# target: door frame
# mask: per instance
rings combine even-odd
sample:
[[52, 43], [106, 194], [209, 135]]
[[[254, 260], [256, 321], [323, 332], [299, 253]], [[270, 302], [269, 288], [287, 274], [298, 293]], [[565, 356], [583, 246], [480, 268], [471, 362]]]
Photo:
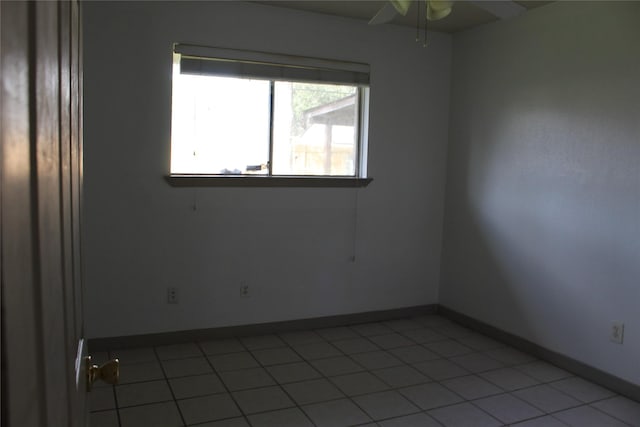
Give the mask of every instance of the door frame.
[[82, 80], [80, 16], [79, 1], [0, 2], [0, 106], [0, 230], [1, 312], [0, 321], [2, 374], [0, 392], [2, 425], [7, 427], [86, 426], [87, 416], [83, 351], [82, 286], [80, 238], [82, 175], [82, 118], [81, 114]]

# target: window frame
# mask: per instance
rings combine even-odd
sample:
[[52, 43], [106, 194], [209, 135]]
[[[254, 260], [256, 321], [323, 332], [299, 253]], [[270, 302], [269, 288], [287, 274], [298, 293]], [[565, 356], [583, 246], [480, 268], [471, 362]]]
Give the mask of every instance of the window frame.
[[[366, 186], [374, 179], [367, 177], [369, 96], [369, 68], [367, 64], [353, 63], [316, 58], [302, 57], [261, 52], [209, 47], [175, 43], [172, 50], [172, 67], [177, 55], [183, 55], [193, 62], [206, 61], [208, 66], [215, 61], [232, 68], [236, 65], [241, 69], [244, 65], [265, 69], [283, 67], [284, 78], [260, 77], [270, 82], [270, 93], [268, 165], [267, 175], [239, 174], [185, 173], [170, 173], [164, 178], [172, 187], [362, 187]], [[356, 90], [357, 108], [357, 123], [354, 159], [354, 175], [273, 175], [274, 119], [275, 81], [329, 84], [340, 84], [354, 86]], [[325, 75], [332, 77], [332, 72], [336, 72], [339, 79], [345, 78], [362, 79], [364, 74], [360, 71], [366, 68], [366, 84], [356, 82], [327, 80]], [[221, 74], [228, 77], [248, 77], [241, 72], [231, 73], [226, 72]], [[310, 75], [318, 74], [320, 78], [304, 78], [305, 72]], [[293, 80], [285, 77], [290, 70], [294, 76]], [[206, 70], [203, 75], [218, 75]], [[171, 150], [173, 150], [173, 141], [171, 141]], [[302, 79], [297, 75], [301, 73]]]

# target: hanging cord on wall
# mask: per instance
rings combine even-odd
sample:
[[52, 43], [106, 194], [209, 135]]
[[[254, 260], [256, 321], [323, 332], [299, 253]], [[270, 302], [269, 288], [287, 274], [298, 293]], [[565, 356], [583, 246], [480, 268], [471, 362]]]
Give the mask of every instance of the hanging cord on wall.
[[423, 47], [427, 47], [428, 43], [428, 37], [427, 33], [428, 21], [427, 15], [428, 5], [428, 0], [424, 0], [424, 13], [421, 9], [421, 3], [423, 3], [419, 0], [416, 2], [417, 6], [416, 31], [416, 42], [420, 41], [421, 18], [424, 14], [423, 44]]
[[352, 263], [355, 263], [356, 259], [357, 245], [358, 217], [359, 193], [359, 189], [357, 188], [355, 189], [354, 206], [353, 229], [353, 242], [351, 260]]
[[193, 198], [192, 209], [195, 213], [196, 212], [198, 208], [197, 203], [197, 188], [194, 188], [193, 194]]
[[421, 3], [420, 1], [417, 1], [417, 9], [416, 28], [416, 42], [419, 42], [420, 38], [420, 29]]
[[428, 0], [425, 0], [425, 17], [424, 36], [423, 47], [426, 47], [428, 44], [428, 37], [427, 33], [428, 21], [429, 21], [427, 16]]

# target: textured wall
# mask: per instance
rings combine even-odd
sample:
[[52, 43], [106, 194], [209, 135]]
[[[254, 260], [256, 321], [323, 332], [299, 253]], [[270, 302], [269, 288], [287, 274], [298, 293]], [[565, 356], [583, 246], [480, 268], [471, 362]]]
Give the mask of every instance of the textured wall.
[[[306, 13], [242, 2], [86, 2], [84, 8], [85, 94], [85, 204], [84, 233], [87, 332], [89, 337], [105, 337], [307, 318], [436, 303], [439, 279], [445, 162], [449, 112], [450, 36], [433, 34], [428, 50], [415, 43], [412, 29], [384, 25], [370, 28], [365, 22]], [[348, 60], [372, 64], [368, 171], [375, 181], [364, 189], [224, 188], [171, 188], [163, 179], [169, 168], [170, 136], [171, 43], [182, 42]], [[168, 286], [178, 287], [180, 304], [167, 305], [166, 296]], [[241, 299], [238, 289], [242, 280], [250, 286], [251, 298]], [[195, 200], [199, 209], [191, 210]]]
[[[442, 277], [439, 303], [640, 385], [637, 363], [640, 356], [640, 107], [639, 2], [558, 2], [530, 12], [526, 16], [462, 33], [454, 37], [451, 108]], [[609, 342], [609, 328], [613, 319], [626, 322], [626, 340], [623, 346]]]

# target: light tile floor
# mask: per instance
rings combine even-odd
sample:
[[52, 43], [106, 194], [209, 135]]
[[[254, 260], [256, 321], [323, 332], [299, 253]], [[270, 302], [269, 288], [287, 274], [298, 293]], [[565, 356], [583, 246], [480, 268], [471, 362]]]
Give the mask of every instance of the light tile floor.
[[90, 394], [90, 427], [167, 427], [190, 426], [213, 427], [338, 427], [347, 426], [420, 427], [424, 426], [467, 427], [517, 426], [522, 427], [617, 427], [640, 426], [640, 404], [487, 337], [476, 333], [439, 316], [432, 315], [390, 321], [260, 336], [144, 348], [121, 349], [94, 355], [95, 359], [119, 358], [121, 362], [121, 384], [116, 386], [100, 385]]

